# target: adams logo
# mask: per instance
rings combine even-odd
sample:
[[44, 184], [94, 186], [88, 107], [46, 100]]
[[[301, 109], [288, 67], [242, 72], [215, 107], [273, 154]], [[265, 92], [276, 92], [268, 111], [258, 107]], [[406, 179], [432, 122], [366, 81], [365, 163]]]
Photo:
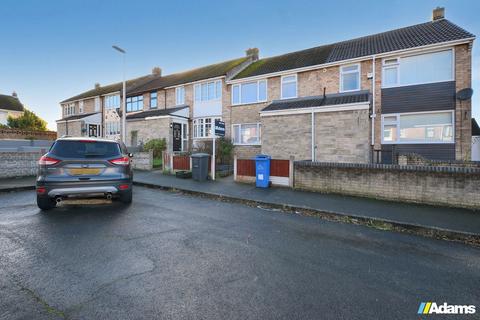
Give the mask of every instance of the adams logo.
[[434, 302], [421, 302], [418, 310], [417, 314], [476, 314], [476, 307], [473, 305], [450, 305], [446, 303], [446, 302], [442, 304], [438, 304]]

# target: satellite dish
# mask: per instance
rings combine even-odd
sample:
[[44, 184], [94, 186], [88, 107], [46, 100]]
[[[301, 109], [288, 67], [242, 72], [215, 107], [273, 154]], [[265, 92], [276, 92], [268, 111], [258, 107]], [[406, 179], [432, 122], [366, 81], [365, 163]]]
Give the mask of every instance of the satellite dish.
[[471, 99], [471, 98], [473, 94], [473, 89], [471, 88], [466, 88], [457, 92], [456, 96], [458, 100], [463, 101]]

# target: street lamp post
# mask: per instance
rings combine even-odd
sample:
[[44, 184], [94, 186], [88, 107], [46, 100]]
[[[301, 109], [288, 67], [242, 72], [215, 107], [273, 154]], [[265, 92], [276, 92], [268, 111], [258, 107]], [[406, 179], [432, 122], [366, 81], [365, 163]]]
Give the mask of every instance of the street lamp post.
[[119, 47], [113, 44], [112, 48], [121, 53], [123, 57], [123, 85], [122, 96], [123, 94], [122, 101], [122, 131], [121, 138], [122, 142], [126, 144], [126, 90], [125, 69], [125, 61], [126, 51]]

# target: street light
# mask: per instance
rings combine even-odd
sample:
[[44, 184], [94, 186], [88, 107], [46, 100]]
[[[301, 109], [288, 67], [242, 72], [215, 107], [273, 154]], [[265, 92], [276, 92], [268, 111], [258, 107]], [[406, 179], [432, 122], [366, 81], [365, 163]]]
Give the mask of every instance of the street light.
[[123, 86], [122, 113], [122, 135], [121, 139], [126, 145], [126, 90], [125, 69], [125, 61], [126, 51], [119, 47], [113, 44], [112, 48], [117, 51], [121, 53], [123, 57]]

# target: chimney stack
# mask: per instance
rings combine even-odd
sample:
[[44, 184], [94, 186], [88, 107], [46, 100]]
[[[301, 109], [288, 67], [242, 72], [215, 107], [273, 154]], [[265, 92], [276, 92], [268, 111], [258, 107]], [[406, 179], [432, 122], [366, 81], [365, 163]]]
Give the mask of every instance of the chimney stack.
[[161, 76], [162, 70], [160, 67], [154, 67], [152, 70], [152, 75], [159, 76]]
[[432, 13], [432, 21], [440, 20], [445, 18], [445, 8], [443, 7], [438, 7], [434, 9]]
[[12, 97], [18, 100], [18, 96], [16, 92], [14, 90], [12, 93]]
[[257, 48], [250, 48], [246, 50], [246, 56], [248, 57], [252, 57], [253, 61], [257, 61], [259, 58], [259, 49]]
[[100, 83], [95, 83], [94, 86], [95, 89], [99, 89], [100, 87]]

